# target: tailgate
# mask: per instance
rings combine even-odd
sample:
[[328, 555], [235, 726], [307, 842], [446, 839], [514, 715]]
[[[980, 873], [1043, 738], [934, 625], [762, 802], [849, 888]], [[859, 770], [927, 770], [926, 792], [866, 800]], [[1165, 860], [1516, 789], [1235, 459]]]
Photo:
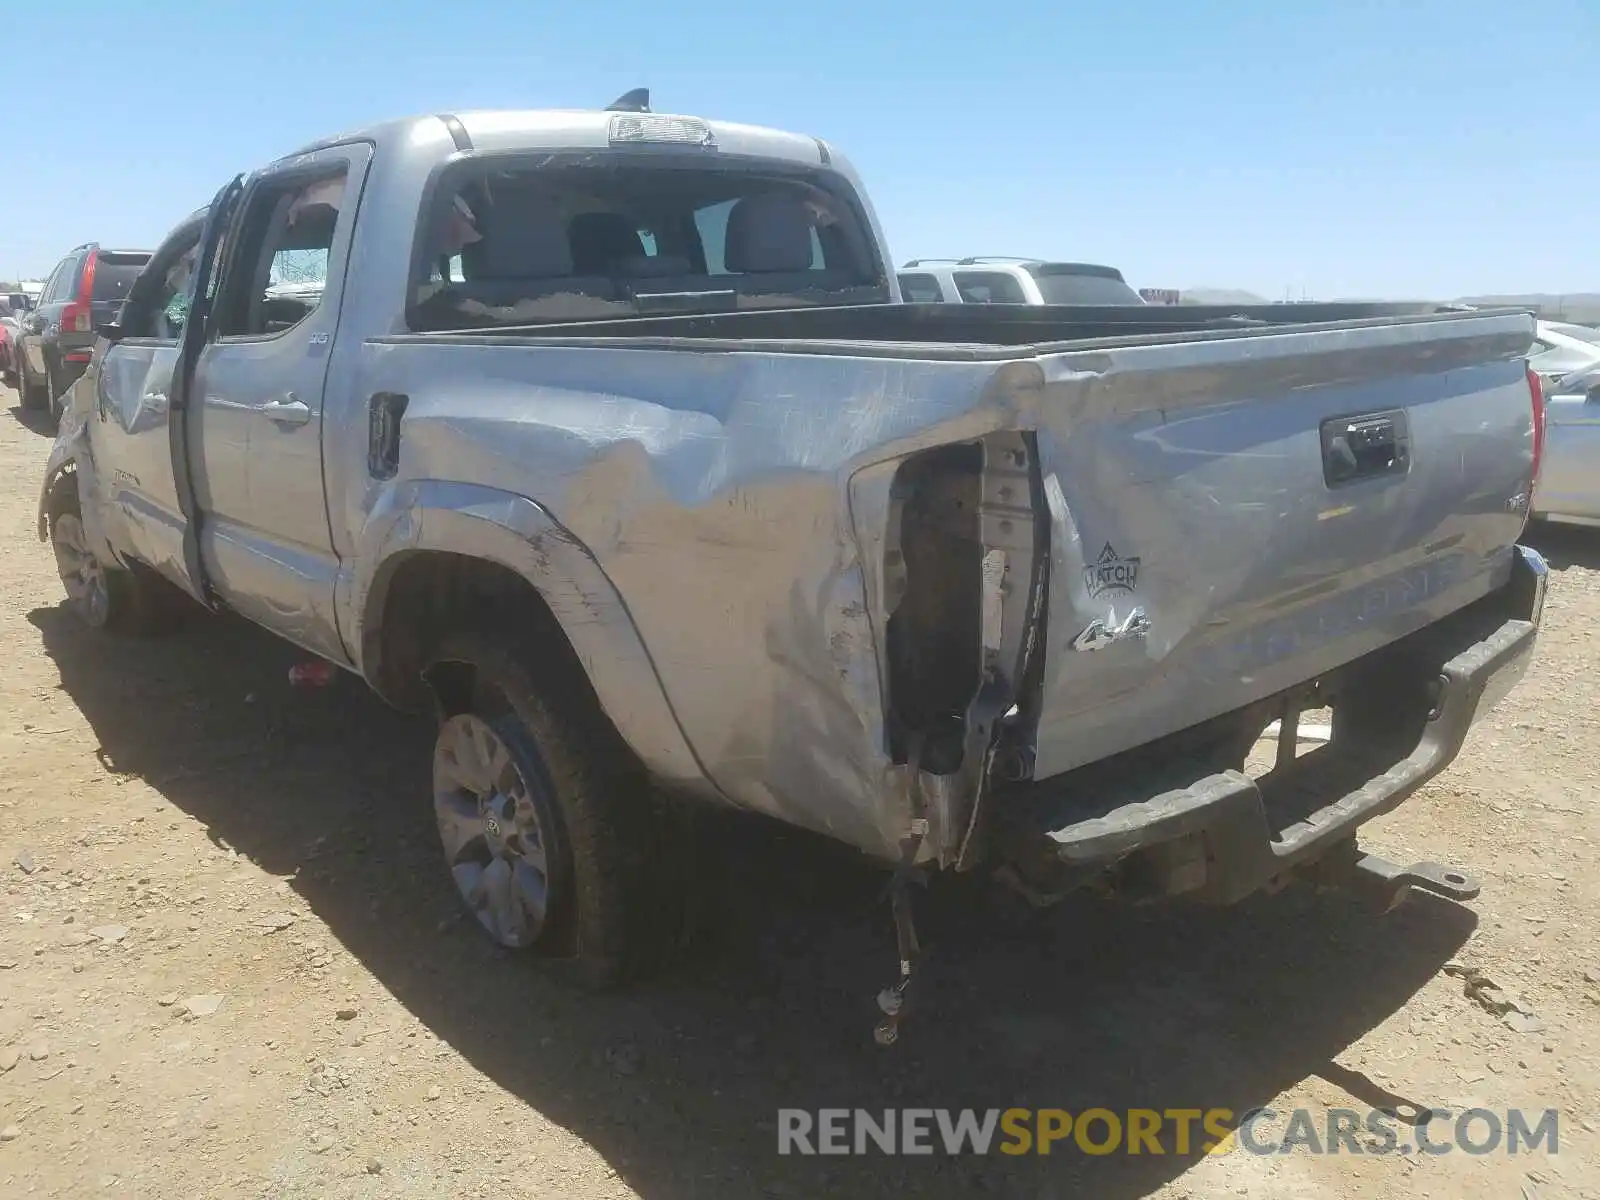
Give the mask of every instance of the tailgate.
[[1505, 584], [1527, 510], [1532, 450], [1531, 404], [1522, 361], [1532, 333], [1531, 317], [1503, 314], [1447, 317], [1047, 355], [1038, 438], [1051, 531], [1047, 645], [1034, 776], [1043, 778], [1117, 753], [1305, 682], [1430, 623]]

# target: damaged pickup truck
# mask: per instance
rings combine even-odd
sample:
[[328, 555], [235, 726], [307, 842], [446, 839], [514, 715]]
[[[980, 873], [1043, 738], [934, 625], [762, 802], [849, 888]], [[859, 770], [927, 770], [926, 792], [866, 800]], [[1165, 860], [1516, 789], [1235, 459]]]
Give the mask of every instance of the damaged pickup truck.
[[[648, 111], [634, 102], [603, 111], [474, 113], [412, 119], [324, 141], [232, 182], [166, 240], [99, 344], [51, 456], [40, 508], [71, 602], [93, 626], [136, 628], [156, 616], [165, 589], [235, 612], [362, 677], [391, 704], [438, 711], [432, 790], [447, 867], [487, 933], [603, 984], [633, 971], [667, 943], [681, 872], [676, 815], [688, 800], [730, 805], [828, 834], [894, 867], [902, 981], [881, 997], [887, 1042], [916, 950], [905, 878], [935, 869], [994, 871], [1041, 904], [1077, 888], [1225, 903], [1301, 876], [1397, 896], [1410, 886], [1466, 899], [1476, 889], [1460, 871], [1392, 865], [1356, 851], [1355, 832], [1451, 762], [1476, 719], [1522, 675], [1534, 647], [1547, 571], [1519, 542], [1540, 460], [1543, 397], [1527, 374], [1528, 314], [1373, 305], [1271, 305], [1253, 309], [904, 305], [871, 204], [843, 157], [819, 139]], [[1299, 754], [1298, 716], [1331, 708], [1329, 742]], [[1275, 721], [1281, 750], [1271, 770], [1246, 772], [1247, 754]]]

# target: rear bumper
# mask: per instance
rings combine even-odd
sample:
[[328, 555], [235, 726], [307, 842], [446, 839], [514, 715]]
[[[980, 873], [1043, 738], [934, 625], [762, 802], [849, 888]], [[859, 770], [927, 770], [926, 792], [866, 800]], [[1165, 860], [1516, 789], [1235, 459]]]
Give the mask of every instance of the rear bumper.
[[63, 391], [77, 381], [85, 372], [92, 356], [93, 348], [93, 338], [85, 340], [80, 336], [69, 339], [65, 337], [57, 344], [55, 353], [58, 384]]
[[1204, 759], [1148, 746], [997, 802], [1001, 854], [1029, 881], [1112, 882], [1161, 895], [1185, 894], [1214, 903], [1231, 903], [1280, 879], [1350, 840], [1359, 826], [1395, 807], [1456, 758], [1472, 725], [1520, 681], [1532, 658], [1546, 590], [1547, 568], [1537, 552], [1518, 546], [1509, 584], [1480, 602], [1352, 665], [1330, 682], [1345, 695], [1351, 712], [1336, 702], [1332, 741], [1257, 780], [1235, 770], [1208, 770]]

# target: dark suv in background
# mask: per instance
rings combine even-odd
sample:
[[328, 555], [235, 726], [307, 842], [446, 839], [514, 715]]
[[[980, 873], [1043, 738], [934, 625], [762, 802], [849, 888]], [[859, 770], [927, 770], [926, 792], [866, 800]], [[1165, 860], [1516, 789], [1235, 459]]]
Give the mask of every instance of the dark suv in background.
[[77, 247], [60, 261], [45, 282], [35, 309], [20, 319], [20, 343], [16, 348], [18, 389], [25, 408], [50, 408], [58, 417], [64, 395], [88, 365], [97, 326], [115, 319], [126, 293], [152, 255], [147, 251], [110, 250], [91, 243]]

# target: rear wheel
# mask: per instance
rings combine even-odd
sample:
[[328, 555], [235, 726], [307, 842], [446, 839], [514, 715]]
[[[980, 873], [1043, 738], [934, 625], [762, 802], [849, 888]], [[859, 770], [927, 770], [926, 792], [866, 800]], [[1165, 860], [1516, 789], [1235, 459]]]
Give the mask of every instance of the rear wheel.
[[448, 867], [467, 906], [493, 940], [512, 950], [537, 946], [569, 895], [570, 853], [560, 833], [549, 776], [536, 746], [528, 745], [515, 718], [490, 720], [470, 712], [451, 717], [442, 724], [436, 742], [433, 769], [435, 812]]
[[132, 570], [103, 564], [93, 551], [83, 521], [75, 474], [67, 473], [53, 484], [47, 510], [50, 540], [70, 609], [91, 628], [131, 634], [146, 634], [164, 631], [176, 622], [179, 598], [165, 581], [142, 569]]
[[606, 719], [585, 678], [574, 678], [552, 655], [504, 636], [474, 633], [448, 637], [432, 656], [427, 676], [440, 705], [441, 720], [433, 757], [434, 808], [448, 868], [464, 902], [487, 934], [506, 950], [531, 953], [580, 985], [601, 988], [644, 973], [681, 942], [685, 894], [675, 886], [680, 840], [664, 835], [678, 826], [653, 794], [644, 772]]
[[37, 410], [44, 407], [47, 402], [47, 398], [38, 384], [34, 382], [27, 367], [25, 358], [19, 355], [17, 371], [19, 397], [22, 407], [26, 409]]
[[65, 389], [61, 385], [55, 368], [47, 363], [46, 370], [46, 382], [45, 393], [47, 397], [49, 410], [52, 420], [59, 422], [64, 408], [64, 395]]

